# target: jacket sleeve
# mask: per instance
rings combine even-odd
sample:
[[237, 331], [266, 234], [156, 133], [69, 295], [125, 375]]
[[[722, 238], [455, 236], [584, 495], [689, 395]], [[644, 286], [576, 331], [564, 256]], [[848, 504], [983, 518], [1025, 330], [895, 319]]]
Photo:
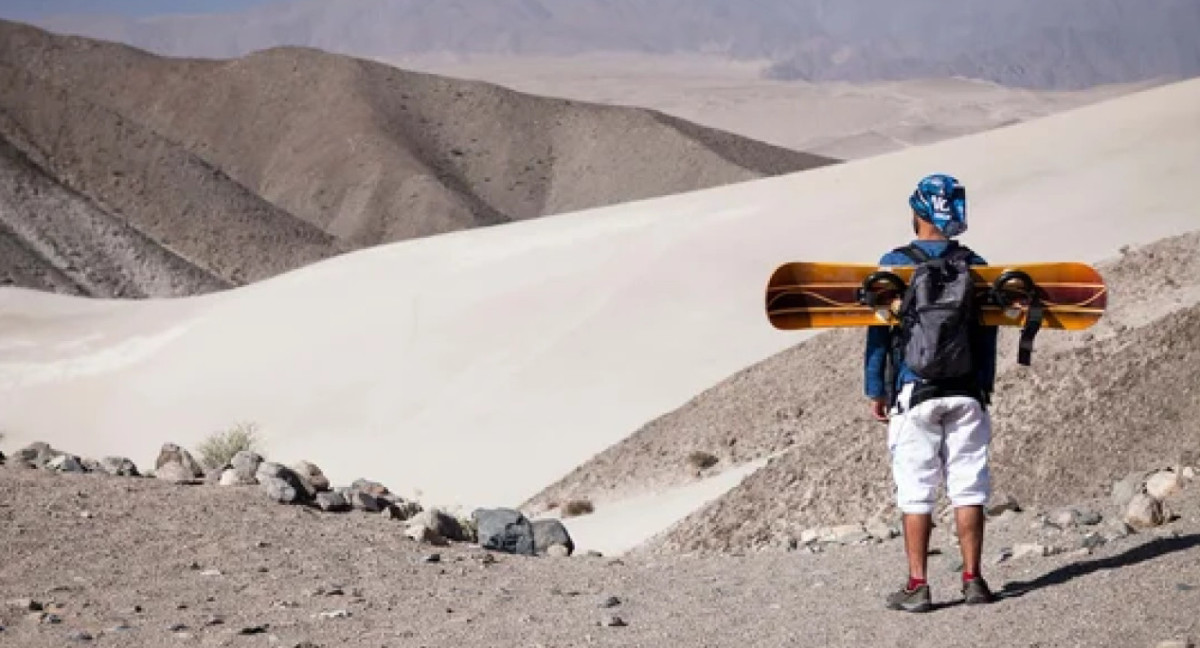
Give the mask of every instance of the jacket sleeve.
[[[873, 399], [882, 398], [886, 395], [885, 388], [885, 376], [886, 358], [890, 341], [890, 328], [886, 326], [871, 326], [867, 328], [864, 358], [864, 392], [867, 397]], [[911, 261], [905, 256], [890, 252], [880, 258], [879, 265], [911, 265]]]

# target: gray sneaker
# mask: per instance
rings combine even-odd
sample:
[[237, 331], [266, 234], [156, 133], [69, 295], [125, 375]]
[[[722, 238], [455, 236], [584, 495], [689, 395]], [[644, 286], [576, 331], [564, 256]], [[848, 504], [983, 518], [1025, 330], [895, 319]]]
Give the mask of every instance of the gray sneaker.
[[923, 584], [913, 590], [909, 590], [905, 587], [887, 596], [887, 609], [900, 610], [910, 612], [926, 612], [932, 608], [931, 592], [928, 584]]
[[962, 584], [962, 591], [966, 604], [971, 605], [993, 603], [997, 598], [991, 591], [986, 581], [981, 577], [977, 577]]

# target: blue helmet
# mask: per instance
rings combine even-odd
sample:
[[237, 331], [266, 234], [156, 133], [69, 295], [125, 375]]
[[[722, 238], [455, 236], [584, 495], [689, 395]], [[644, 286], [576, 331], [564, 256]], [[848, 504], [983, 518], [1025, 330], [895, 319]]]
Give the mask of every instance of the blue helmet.
[[943, 174], [932, 174], [921, 179], [908, 202], [918, 217], [931, 223], [948, 238], [960, 235], [967, 230], [966, 201], [966, 189], [954, 177]]

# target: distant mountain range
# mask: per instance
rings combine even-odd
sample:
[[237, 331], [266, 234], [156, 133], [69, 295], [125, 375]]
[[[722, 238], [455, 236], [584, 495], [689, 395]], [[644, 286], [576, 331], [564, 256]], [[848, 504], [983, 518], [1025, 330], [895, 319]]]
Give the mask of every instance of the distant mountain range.
[[765, 61], [764, 74], [775, 78], [852, 81], [943, 76], [963, 76], [1040, 89], [1072, 89], [1107, 83], [1191, 77], [1200, 73], [1200, 0], [904, 0], [471, 0], [295, 0], [230, 14], [132, 19], [116, 17], [62, 17], [40, 21], [48, 29], [123, 42], [164, 55], [229, 58], [278, 45], [306, 46], [368, 58], [441, 52], [525, 54], [570, 54], [597, 51], [710, 53]]

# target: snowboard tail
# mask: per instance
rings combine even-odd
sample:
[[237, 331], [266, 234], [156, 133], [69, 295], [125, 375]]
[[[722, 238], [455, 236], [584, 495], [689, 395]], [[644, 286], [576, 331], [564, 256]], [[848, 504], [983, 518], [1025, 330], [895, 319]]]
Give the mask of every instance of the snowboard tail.
[[[770, 277], [766, 291], [766, 313], [771, 325], [780, 330], [799, 330], [840, 327], [887, 326], [898, 324], [896, 310], [915, 268], [908, 266], [891, 267], [874, 265], [807, 262], [791, 262], [779, 266]], [[984, 325], [1022, 327], [1032, 324], [1040, 328], [1082, 330], [1096, 324], [1106, 310], [1108, 293], [1103, 277], [1091, 265], [1075, 262], [972, 266], [971, 272], [981, 306], [981, 321]]]

